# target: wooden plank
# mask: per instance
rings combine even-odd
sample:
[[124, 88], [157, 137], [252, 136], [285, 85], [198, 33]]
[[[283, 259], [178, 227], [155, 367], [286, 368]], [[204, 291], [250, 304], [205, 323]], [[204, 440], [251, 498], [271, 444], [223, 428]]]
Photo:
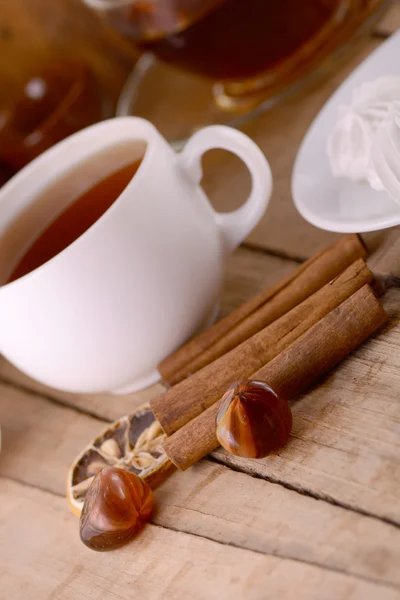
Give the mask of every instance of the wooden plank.
[[[323, 497], [400, 523], [400, 508], [396, 499], [400, 477], [399, 445], [400, 407], [397, 391], [399, 383], [400, 343], [400, 327], [394, 319], [387, 331], [363, 346], [318, 387], [294, 404], [294, 427], [292, 439], [288, 446], [280, 452], [262, 461], [249, 461], [239, 460], [218, 451], [215, 455], [218, 460], [242, 470], [289, 485], [318, 497]], [[145, 399], [142, 394], [115, 398], [104, 396], [88, 397], [67, 395], [51, 391], [31, 382], [4, 363], [0, 371], [3, 377], [27, 387], [33, 385], [38, 392], [43, 390], [61, 400], [108, 419], [114, 419], [131, 410]], [[399, 296], [395, 291], [392, 295], [394, 314], [399, 314]], [[80, 447], [77, 442], [70, 454], [70, 460]], [[147, 398], [158, 390], [146, 391]]]
[[20, 479], [29, 484], [40, 486], [58, 494], [63, 494], [65, 490], [68, 467], [79, 451], [104, 428], [104, 422], [47, 400], [22, 392], [11, 386], [2, 385], [0, 389], [0, 420], [2, 431], [2, 450], [0, 464], [0, 472], [4, 475]]
[[[398, 587], [400, 592], [400, 528], [361, 515], [265, 481], [253, 478], [207, 461], [203, 461], [190, 471], [176, 474], [155, 493], [157, 508], [152, 522], [168, 529], [177, 530], [262, 554], [272, 554], [339, 572]], [[48, 401], [3, 385], [0, 389], [0, 417], [4, 438], [0, 474], [63, 496], [65, 476], [73, 454], [85, 445], [91, 436], [96, 434], [100, 424], [94, 419]], [[76, 518], [69, 526], [76, 532], [78, 523]]]
[[16, 600], [42, 600], [46, 598], [57, 600], [116, 600], [138, 598], [149, 600], [185, 600], [189, 598], [196, 600], [258, 600], [262, 597], [268, 598], [320, 600], [397, 600], [398, 590], [288, 559], [279, 558], [232, 547], [194, 536], [148, 525], [134, 543], [113, 554], [91, 552], [79, 542], [75, 525], [75, 517], [67, 513], [62, 499], [42, 491], [25, 487], [17, 483], [2, 479], [0, 485], [0, 581], [1, 597]]
[[55, 6], [50, 7], [47, 0], [14, 0], [10, 2], [2, 2], [0, 30], [0, 77], [2, 81], [0, 92], [0, 100], [6, 100], [23, 85], [24, 81], [44, 65], [64, 58], [81, 60], [91, 66], [104, 90], [114, 103], [117, 99], [121, 88], [134, 62], [136, 56], [130, 44], [98, 18], [94, 12], [85, 7], [82, 0], [58, 0]]
[[[255, 252], [240, 247], [228, 261], [226, 269], [226, 275], [221, 297], [221, 316], [224, 316], [265, 287], [271, 285], [286, 275], [296, 266], [294, 262], [265, 254], [264, 252]], [[88, 395], [70, 394], [51, 389], [36, 382], [21, 373], [2, 358], [0, 358], [0, 378], [53, 397], [76, 407], [107, 419], [113, 420], [130, 411], [135, 407], [148, 401], [157, 394], [162, 392], [164, 388], [159, 384], [140, 392], [121, 396], [111, 396], [106, 394]]]
[[[257, 142], [270, 162], [274, 179], [274, 191], [270, 206], [260, 224], [249, 237], [249, 242], [263, 248], [289, 256], [299, 258], [307, 258], [338, 237], [339, 235], [320, 230], [310, 225], [299, 215], [292, 201], [291, 188], [291, 172], [299, 146], [309, 126], [326, 101], [349, 74], [382, 42], [378, 39], [365, 38], [360, 44], [354, 45], [346, 62], [317, 87], [306, 91], [301, 96], [285, 102], [254, 119], [244, 126], [243, 130]], [[204, 187], [219, 210], [227, 210], [238, 206], [246, 196], [249, 184], [247, 172], [237, 159], [220, 151], [212, 151], [205, 159], [205, 171]]]
[[[392, 320], [387, 330], [365, 344], [337, 369], [320, 385], [293, 404], [294, 420], [293, 434], [288, 445], [277, 453], [261, 461], [248, 461], [217, 451], [214, 455], [218, 461], [243, 471], [290, 486], [300, 491], [369, 513], [400, 524], [400, 507], [397, 498], [400, 475], [400, 403], [397, 392], [400, 381], [400, 325], [397, 318]], [[71, 444], [68, 461], [74, 456], [97, 429], [94, 425], [88, 429], [84, 439]], [[95, 403], [97, 415], [103, 410], [105, 417], [110, 418], [113, 407], [109, 401], [98, 398]], [[81, 398], [81, 407], [91, 410], [91, 398]], [[399, 315], [399, 295], [395, 292], [393, 302], [394, 311]], [[129, 409], [135, 404], [129, 398]], [[75, 432], [75, 425], [70, 428]]]
[[375, 31], [378, 35], [389, 35], [397, 31], [400, 27], [400, 0], [392, 0], [392, 4], [382, 19], [378, 24]]

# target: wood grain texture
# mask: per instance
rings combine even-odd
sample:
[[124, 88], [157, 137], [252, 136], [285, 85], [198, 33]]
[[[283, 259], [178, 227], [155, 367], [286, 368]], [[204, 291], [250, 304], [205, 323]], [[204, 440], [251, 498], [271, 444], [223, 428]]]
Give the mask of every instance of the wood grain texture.
[[[322, 384], [311, 391], [293, 405], [294, 426], [290, 443], [278, 453], [260, 461], [248, 461], [229, 456], [220, 449], [212, 455], [219, 461], [235, 468], [294, 488], [301, 491], [393, 521], [400, 525], [400, 508], [397, 497], [400, 480], [400, 402], [398, 396], [400, 381], [400, 325], [398, 321], [400, 302], [398, 290], [385, 303], [385, 307], [391, 299], [392, 320], [386, 330], [365, 344], [329, 376]], [[97, 430], [92, 424], [87, 430], [83, 444], [77, 440], [70, 445], [68, 460], [72, 459]], [[103, 409], [105, 418], [111, 418], [112, 406], [109, 399], [96, 398], [93, 404], [98, 415]], [[6, 409], [16, 415], [13, 429], [18, 428], [19, 413], [8, 399]], [[29, 432], [36, 433], [32, 426], [25, 431], [22, 425], [14, 444]], [[92, 407], [92, 398], [85, 398], [84, 408], [90, 411]], [[10, 469], [20, 460], [9, 455]], [[63, 431], [62, 419], [55, 425], [56, 431]], [[71, 427], [72, 433], [78, 427], [73, 420]], [[6, 395], [0, 405], [6, 406]], [[100, 422], [97, 431], [103, 429]], [[36, 442], [32, 442], [32, 453]]]
[[[313, 390], [293, 406], [295, 417], [293, 435], [289, 444], [282, 452], [261, 461], [248, 461], [235, 459], [218, 450], [214, 455], [219, 461], [297, 489], [321, 497], [400, 523], [400, 512], [397, 495], [400, 478], [400, 404], [397, 391], [400, 384], [400, 326], [398, 322], [400, 299], [398, 292], [394, 290], [391, 297], [385, 298], [385, 307], [391, 299], [393, 318], [386, 331], [367, 343], [325, 380], [324, 385]], [[109, 419], [117, 418], [143, 401], [142, 394], [123, 398], [104, 396], [88, 397], [84, 396], [76, 397], [43, 389], [60, 401]], [[33, 385], [36, 390], [42, 390], [41, 386], [33, 383], [4, 362], [1, 366], [2, 376], [23, 386]], [[240, 254], [243, 268], [252, 254], [248, 251]], [[77, 443], [71, 445], [70, 460], [80, 449]], [[249, 274], [244, 267], [242, 278], [243, 283]], [[258, 285], [252, 280], [251, 288]], [[91, 437], [89, 428], [86, 440]], [[264, 255], [257, 253], [258, 259]], [[151, 395], [152, 389], [146, 395]]]
[[129, 600], [136, 598], [151, 600], [232, 600], [259, 600], [263, 597], [308, 600], [396, 600], [399, 593], [397, 589], [312, 565], [233, 547], [191, 535], [149, 525], [135, 543], [111, 555], [91, 552], [80, 543], [74, 526], [76, 517], [65, 512], [64, 500], [40, 490], [28, 488], [18, 483], [2, 479], [0, 483], [0, 581], [1, 597], [16, 600], [90, 600]]
[[[187, 473], [173, 475], [170, 480], [155, 492], [155, 501], [158, 508], [152, 519], [152, 523], [167, 529], [176, 530], [253, 552], [277, 556], [362, 579], [400, 589], [400, 528], [315, 499], [277, 485], [204, 461]], [[64, 482], [61, 477], [65, 474], [70, 462], [72, 446], [82, 446], [100, 424], [91, 417], [79, 415], [72, 409], [54, 404], [47, 400], [1, 385], [0, 390], [0, 420], [3, 426], [4, 438], [3, 454], [0, 464], [0, 476], [17, 480], [57, 495], [64, 495]], [[44, 508], [37, 507], [33, 527], [41, 527], [57, 530], [61, 522], [65, 522], [69, 532], [59, 532], [74, 542], [65, 557], [86, 555], [78, 546], [78, 519], [67, 516], [67, 507], [64, 496], [58, 512], [62, 511], [62, 519], [55, 514], [48, 518]], [[150, 551], [156, 555], [161, 551], [163, 543], [158, 531], [153, 529], [153, 544]], [[137, 556], [140, 552], [140, 546], [135, 543], [125, 549]], [[121, 567], [122, 552], [112, 553], [114, 563]], [[4, 504], [0, 499], [0, 523], [10, 517], [4, 513]], [[42, 551], [48, 556], [50, 540], [42, 540]], [[207, 598], [206, 582], [199, 591], [202, 597]], [[0, 540], [7, 539], [7, 531], [1, 530]], [[22, 534], [26, 527], [22, 522], [17, 530]], [[56, 575], [48, 564], [52, 578]], [[22, 539], [14, 541], [16, 548]], [[26, 547], [23, 551], [32, 559]], [[191, 563], [196, 556], [190, 555]], [[4, 480], [0, 480], [0, 491]], [[21, 518], [27, 518], [25, 511]], [[235, 565], [228, 562], [226, 567]]]
[[392, 0], [392, 4], [380, 22], [377, 24], [375, 32], [378, 34], [385, 36], [385, 35], [389, 35], [397, 31], [400, 27], [400, 0]]

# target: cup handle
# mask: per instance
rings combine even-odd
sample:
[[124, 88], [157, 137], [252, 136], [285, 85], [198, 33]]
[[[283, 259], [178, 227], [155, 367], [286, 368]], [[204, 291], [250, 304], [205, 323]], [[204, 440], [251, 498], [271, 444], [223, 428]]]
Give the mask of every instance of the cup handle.
[[237, 155], [245, 164], [250, 172], [252, 183], [251, 192], [246, 202], [238, 209], [232, 212], [222, 213], [215, 212], [217, 225], [221, 234], [224, 250], [228, 253], [232, 252], [248, 235], [261, 219], [269, 203], [272, 191], [272, 176], [269, 164], [259, 147], [245, 134], [229, 127], [216, 125], [203, 128], [194, 134], [187, 143], [179, 158], [180, 165], [198, 185], [202, 178], [202, 170], [201, 157], [207, 151], [215, 148], [227, 150]]

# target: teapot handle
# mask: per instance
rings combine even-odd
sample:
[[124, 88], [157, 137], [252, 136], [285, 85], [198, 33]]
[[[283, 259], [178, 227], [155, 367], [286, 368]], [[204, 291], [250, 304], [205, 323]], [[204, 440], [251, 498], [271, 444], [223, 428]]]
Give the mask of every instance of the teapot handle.
[[229, 151], [238, 156], [246, 165], [251, 175], [252, 187], [249, 197], [241, 207], [231, 212], [223, 213], [215, 212], [217, 225], [220, 231], [225, 252], [229, 254], [242, 242], [261, 219], [269, 203], [272, 191], [272, 176], [269, 164], [259, 147], [244, 133], [226, 126], [215, 125], [203, 128], [194, 134], [187, 143], [179, 157], [179, 161], [182, 167], [198, 185], [202, 178], [202, 170], [201, 159], [203, 154], [209, 150], [217, 148]]

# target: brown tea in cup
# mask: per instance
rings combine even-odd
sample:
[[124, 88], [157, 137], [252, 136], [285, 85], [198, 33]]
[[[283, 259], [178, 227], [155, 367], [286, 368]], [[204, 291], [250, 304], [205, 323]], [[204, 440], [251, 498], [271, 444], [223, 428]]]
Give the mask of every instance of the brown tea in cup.
[[[71, 244], [90, 228], [111, 206], [118, 198], [127, 186], [140, 166], [141, 160], [137, 160], [115, 171], [91, 187], [76, 198], [42, 231], [33, 243], [22, 256], [8, 279], [7, 284], [29, 273], [51, 259]], [[74, 172], [69, 175], [74, 178]], [[40, 197], [36, 201], [40, 203]]]

